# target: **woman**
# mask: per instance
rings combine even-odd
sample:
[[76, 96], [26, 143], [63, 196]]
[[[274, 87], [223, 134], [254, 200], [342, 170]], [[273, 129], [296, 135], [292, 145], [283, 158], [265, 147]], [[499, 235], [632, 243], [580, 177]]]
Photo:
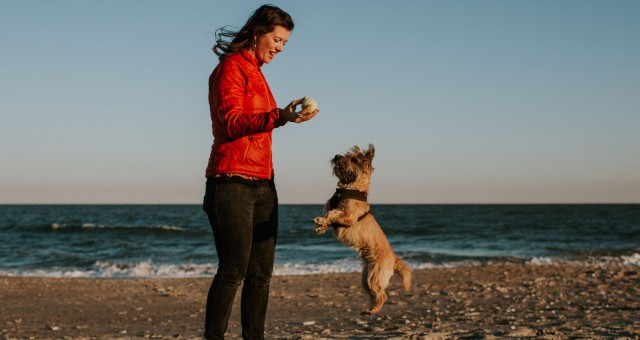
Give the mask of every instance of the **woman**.
[[237, 32], [230, 32], [224, 27], [217, 31], [217, 42], [213, 49], [220, 61], [209, 79], [209, 100], [214, 140], [206, 172], [207, 180], [203, 208], [207, 214], [212, 228], [219, 264], [208, 294], [206, 310], [205, 339], [223, 339], [237, 289], [244, 280], [241, 299], [241, 319], [244, 339], [263, 339], [270, 281], [273, 269], [278, 223], [278, 203], [274, 180], [271, 146], [273, 130], [290, 122], [300, 123], [311, 119], [319, 112], [307, 108], [296, 114], [295, 108], [303, 99], [294, 100], [283, 109], [279, 109], [260, 69], [282, 51], [295, 25], [288, 14], [275, 6], [265, 5], [255, 11], [244, 26]]

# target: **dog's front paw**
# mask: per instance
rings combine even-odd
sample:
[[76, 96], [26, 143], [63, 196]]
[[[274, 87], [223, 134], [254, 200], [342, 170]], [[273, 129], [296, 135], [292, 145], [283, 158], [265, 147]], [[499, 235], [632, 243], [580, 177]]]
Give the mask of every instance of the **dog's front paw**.
[[328, 230], [328, 226], [317, 226], [314, 230], [315, 233], [319, 235], [324, 233]]
[[321, 226], [327, 226], [328, 224], [327, 218], [322, 216], [317, 216], [319, 217], [314, 218], [313, 221], [316, 225]]
[[314, 231], [317, 234], [322, 234], [326, 232], [329, 228], [329, 222], [327, 218], [322, 216], [319, 216], [313, 219], [313, 220], [316, 225], [317, 225]]

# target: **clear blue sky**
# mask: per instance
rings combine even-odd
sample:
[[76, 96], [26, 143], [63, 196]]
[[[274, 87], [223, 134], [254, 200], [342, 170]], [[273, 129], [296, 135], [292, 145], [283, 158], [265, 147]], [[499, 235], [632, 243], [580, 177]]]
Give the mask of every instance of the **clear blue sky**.
[[[272, 2], [290, 13], [297, 24], [283, 53], [263, 69], [280, 106], [305, 95], [317, 98], [321, 111], [314, 121], [300, 125], [290, 124], [274, 132], [274, 160], [281, 203], [322, 203], [336, 188], [328, 166], [330, 158], [352, 146], [373, 143], [377, 150], [370, 200], [375, 203], [491, 203], [640, 202], [640, 1], [402, 1], [351, 1], [282, 1]], [[207, 99], [207, 79], [218, 60], [211, 51], [216, 28], [225, 25], [241, 26], [261, 1], [33, 1], [3, 0], [0, 4], [0, 203], [200, 203], [203, 194], [204, 172], [212, 140]]]

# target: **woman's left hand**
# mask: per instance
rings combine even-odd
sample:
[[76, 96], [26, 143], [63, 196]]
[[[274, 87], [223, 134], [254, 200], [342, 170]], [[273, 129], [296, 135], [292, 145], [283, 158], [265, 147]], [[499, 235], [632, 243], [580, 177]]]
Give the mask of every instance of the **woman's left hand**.
[[287, 120], [291, 122], [300, 123], [310, 120], [316, 116], [319, 111], [319, 108], [312, 111], [310, 107], [308, 107], [298, 113], [295, 112], [295, 107], [302, 102], [304, 98], [292, 101], [287, 107], [283, 109], [283, 114], [288, 118]]
[[300, 123], [310, 120], [316, 116], [320, 109], [316, 109], [313, 111], [310, 110], [310, 107], [307, 107], [299, 113], [297, 117], [293, 122]]

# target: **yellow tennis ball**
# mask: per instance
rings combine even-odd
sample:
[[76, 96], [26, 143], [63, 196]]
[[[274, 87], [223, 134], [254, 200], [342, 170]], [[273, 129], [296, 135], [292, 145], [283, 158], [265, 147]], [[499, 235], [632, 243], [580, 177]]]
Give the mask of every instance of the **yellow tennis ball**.
[[302, 105], [302, 109], [303, 111], [306, 107], [310, 107], [310, 112], [311, 112], [315, 111], [318, 107], [317, 101], [312, 98], [306, 97], [305, 97], [301, 104]]

